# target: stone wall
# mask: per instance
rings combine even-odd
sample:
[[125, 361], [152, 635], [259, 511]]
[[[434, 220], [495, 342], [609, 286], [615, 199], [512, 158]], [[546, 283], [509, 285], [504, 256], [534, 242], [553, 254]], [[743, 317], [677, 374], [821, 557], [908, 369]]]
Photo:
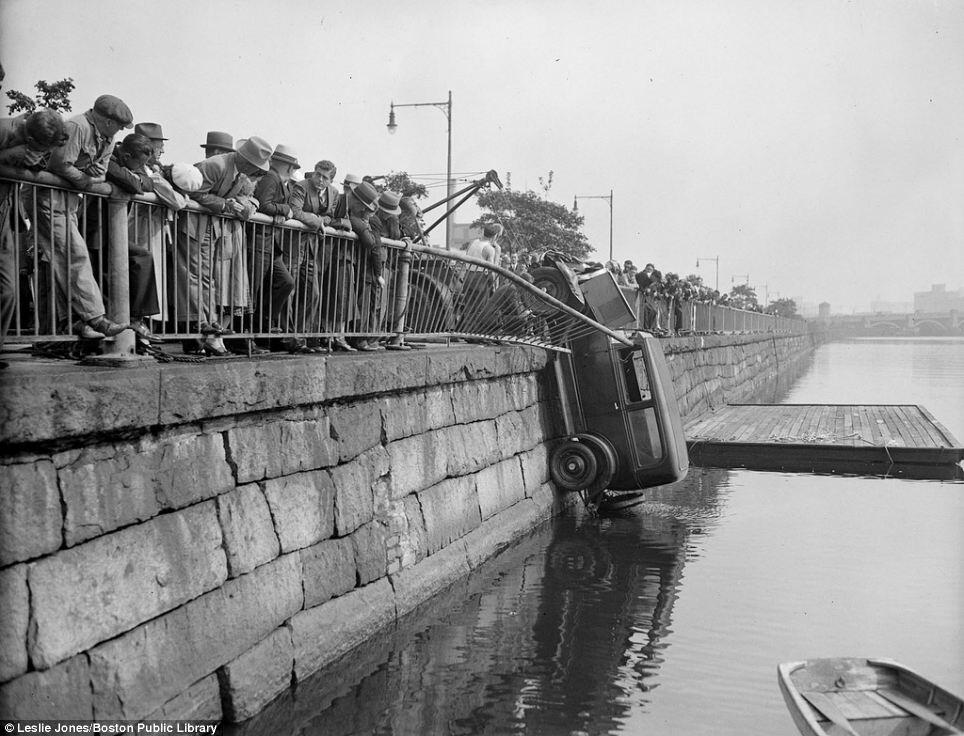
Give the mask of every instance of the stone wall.
[[[200, 718], [246, 720], [278, 694], [377, 634], [563, 507], [548, 481], [546, 440], [558, 434], [552, 373], [543, 350], [466, 347], [366, 356], [158, 365], [122, 371], [56, 364], [0, 374], [0, 606], [0, 716], [14, 718]], [[663, 340], [684, 418], [720, 404], [762, 398], [811, 353], [810, 337], [724, 335]]]
[[677, 395], [678, 406], [685, 421], [720, 405], [755, 401], [763, 403], [775, 401], [779, 392], [787, 388], [811, 356], [817, 338], [811, 335], [739, 334], [669, 338], [661, 341]]
[[440, 348], [407, 354], [148, 367], [123, 371], [57, 366], [3, 376], [2, 435], [4, 446], [0, 484], [0, 713], [9, 718], [137, 719], [142, 718], [249, 718], [280, 693], [393, 623], [562, 507], [547, 480], [548, 392], [539, 377], [547, 361], [540, 349]]

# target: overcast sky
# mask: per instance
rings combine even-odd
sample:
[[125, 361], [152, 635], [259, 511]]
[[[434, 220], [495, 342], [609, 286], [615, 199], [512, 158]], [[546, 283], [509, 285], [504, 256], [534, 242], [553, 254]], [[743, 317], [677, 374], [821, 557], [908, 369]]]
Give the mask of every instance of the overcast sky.
[[[295, 147], [304, 166], [329, 157], [344, 172], [430, 174], [432, 201], [442, 196], [446, 157], [446, 116], [434, 108], [399, 108], [395, 136], [386, 134], [389, 103], [442, 102], [453, 91], [453, 170], [468, 178], [493, 167], [517, 189], [539, 189], [539, 178], [555, 171], [549, 198], [571, 207], [574, 195], [614, 195], [614, 256], [686, 274], [695, 271], [697, 257], [718, 257], [721, 290], [747, 275], [760, 292], [831, 304], [836, 313], [867, 309], [874, 298], [906, 302], [935, 282], [956, 290], [964, 285], [964, 8], [962, 0], [623, 0], [490, 0], [486, 3], [426, 0], [415, 3], [301, 0], [0, 0], [0, 57], [7, 74], [4, 89], [30, 90], [37, 79], [75, 78], [74, 112], [84, 112], [100, 93], [116, 94], [130, 105], [137, 121], [160, 121], [168, 138], [167, 161], [199, 161], [206, 131], [223, 129], [236, 137], [258, 136]], [[604, 200], [579, 201], [586, 232], [601, 261], [609, 250], [609, 206]], [[716, 271], [711, 261], [698, 270], [711, 285]], [[469, 221], [478, 213], [466, 208], [456, 219]]]

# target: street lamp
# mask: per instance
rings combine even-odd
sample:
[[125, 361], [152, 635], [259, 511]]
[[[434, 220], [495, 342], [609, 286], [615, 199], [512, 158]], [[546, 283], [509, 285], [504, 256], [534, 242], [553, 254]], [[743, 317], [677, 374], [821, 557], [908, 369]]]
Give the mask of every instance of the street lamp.
[[[397, 104], [392, 101], [390, 105], [390, 112], [387, 127], [389, 134], [394, 134], [398, 126], [395, 117], [395, 107], [422, 107], [429, 106], [438, 108], [444, 113], [447, 119], [447, 168], [446, 172], [447, 182], [446, 197], [451, 199], [453, 195], [452, 164], [452, 127], [451, 123], [452, 113], [452, 93], [449, 89], [447, 102], [413, 103], [401, 103]], [[451, 212], [450, 204], [446, 202], [446, 248], [451, 249], [452, 222], [449, 216]]]
[[609, 195], [577, 195], [574, 197], [573, 210], [574, 213], [578, 212], [578, 199], [598, 199], [607, 200], [610, 208], [610, 227], [609, 250], [609, 260], [612, 261], [613, 257], [613, 190], [611, 189]]
[[717, 256], [712, 258], [708, 257], [698, 257], [696, 263], [696, 267], [699, 269], [701, 260], [706, 261], [713, 261], [715, 264], [715, 289], [718, 293], [719, 289], [719, 256]]

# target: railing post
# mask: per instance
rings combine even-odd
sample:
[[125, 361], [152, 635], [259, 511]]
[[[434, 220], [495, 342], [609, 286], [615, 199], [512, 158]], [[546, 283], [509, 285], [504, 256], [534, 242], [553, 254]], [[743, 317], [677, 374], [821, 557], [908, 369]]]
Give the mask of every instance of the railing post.
[[404, 333], [405, 323], [409, 294], [409, 283], [410, 269], [413, 258], [412, 252], [408, 244], [405, 249], [399, 254], [398, 265], [395, 274], [393, 314], [394, 319], [390, 330], [400, 336]]
[[[130, 302], [127, 198], [116, 187], [112, 187], [112, 194], [106, 199], [109, 234], [109, 271], [108, 276], [110, 287], [108, 295], [107, 317], [116, 322], [125, 325], [130, 323]], [[135, 344], [135, 333], [131, 330], [126, 330], [112, 338], [112, 350], [101, 355], [89, 356], [86, 361], [108, 361], [113, 364], [134, 365], [144, 358], [136, 355]]]

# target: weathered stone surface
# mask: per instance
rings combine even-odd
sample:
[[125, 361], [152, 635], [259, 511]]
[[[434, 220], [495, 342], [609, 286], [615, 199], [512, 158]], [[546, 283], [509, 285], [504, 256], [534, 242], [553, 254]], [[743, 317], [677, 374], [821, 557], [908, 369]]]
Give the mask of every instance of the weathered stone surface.
[[222, 720], [222, 710], [219, 681], [215, 673], [203, 678], [147, 716], [145, 720], [189, 720], [200, 721], [207, 720], [218, 721]]
[[156, 366], [119, 371], [111, 368], [99, 369], [83, 366], [59, 365], [25, 373], [6, 371], [0, 378], [0, 444], [10, 447], [18, 443], [29, 443], [153, 425], [157, 423], [159, 371]]
[[384, 524], [377, 521], [373, 521], [361, 526], [352, 533], [350, 537], [352, 543], [359, 585], [365, 585], [385, 575], [387, 571], [387, 530]]
[[512, 411], [498, 417], [495, 421], [496, 426], [497, 442], [502, 458], [508, 458], [528, 448], [523, 446], [527, 444], [528, 432], [523, 425], [523, 416], [521, 412]]
[[448, 426], [455, 422], [451, 396], [451, 386], [429, 388], [424, 391], [390, 396], [379, 399], [378, 404], [382, 416], [385, 436], [388, 442]]
[[276, 534], [268, 504], [258, 484], [248, 484], [218, 498], [217, 507], [227, 559], [228, 570], [231, 577], [237, 577], [277, 557], [280, 552], [279, 540]]
[[557, 491], [551, 482], [546, 482], [539, 487], [536, 491], [531, 494], [533, 502], [543, 518], [547, 518], [559, 514], [563, 508], [580, 502], [578, 494], [572, 493], [564, 493]]
[[448, 479], [418, 494], [425, 523], [426, 542], [428, 555], [438, 551], [480, 525], [481, 518], [474, 476], [468, 476], [459, 478]]
[[68, 660], [53, 668], [41, 671], [32, 671], [0, 686], [0, 719], [35, 720], [47, 719], [54, 720], [92, 720], [92, 700], [88, 665], [86, 657], [82, 655]]
[[193, 433], [167, 436], [157, 440], [147, 436], [136, 442], [86, 449], [58, 470], [66, 510], [64, 533], [67, 546], [71, 546], [121, 527], [151, 518], [164, 509], [183, 507], [223, 493], [234, 487], [234, 480], [225, 456], [223, 440], [220, 435], [199, 435]]
[[540, 443], [530, 450], [519, 455], [522, 466], [523, 479], [526, 495], [531, 497], [539, 488], [543, 484], [549, 480], [548, 465], [548, 452], [545, 444]]
[[[160, 379], [159, 424], [175, 424], [211, 417], [287, 408], [295, 396], [303, 406], [323, 402], [326, 384], [326, 360], [301, 360], [269, 361], [247, 360], [222, 362], [215, 366], [169, 364], [165, 366]], [[158, 396], [156, 385], [152, 396]]]
[[426, 385], [442, 385], [478, 379], [486, 379], [498, 375], [494, 365], [494, 350], [486, 348], [461, 346], [453, 349], [425, 351], [424, 380]]
[[257, 644], [301, 608], [303, 602], [300, 553], [296, 552], [281, 557], [243, 576], [228, 581], [221, 587], [90, 651], [91, 673], [95, 717], [102, 719], [123, 718], [140, 718], [153, 711], [201, 679]]
[[525, 346], [502, 346], [495, 349], [493, 357], [493, 365], [496, 374], [501, 375], [515, 374], [541, 370], [547, 365], [548, 357], [547, 351], [537, 348]]
[[472, 473], [501, 459], [501, 451], [498, 443], [495, 421], [489, 420], [464, 425], [456, 425], [445, 430], [447, 461], [447, 476], [458, 476]]
[[194, 598], [220, 585], [227, 577], [226, 562], [213, 500], [203, 503], [94, 540], [31, 564], [28, 571], [34, 629], [29, 644], [30, 658], [38, 667], [45, 668]]
[[222, 680], [225, 717], [230, 721], [239, 722], [252, 717], [273, 699], [289, 688], [291, 683], [294, 655], [289, 626], [281, 626], [260, 642], [236, 659], [224, 666]]
[[377, 445], [381, 442], [382, 428], [382, 419], [378, 403], [374, 401], [362, 401], [352, 404], [331, 406], [327, 412], [331, 427], [331, 432], [335, 439], [339, 462], [344, 462], [353, 458]]
[[392, 497], [396, 499], [431, 486], [443, 480], [448, 475], [449, 447], [449, 428], [416, 435], [392, 442], [387, 447], [391, 472], [391, 481]]
[[356, 584], [356, 574], [355, 553], [351, 537], [336, 539], [330, 539], [303, 550], [301, 554], [302, 559], [305, 602], [305, 608], [312, 608], [353, 589]]
[[318, 471], [295, 474], [265, 482], [265, 495], [270, 507], [281, 548], [285, 552], [309, 546], [332, 535], [334, 526], [334, 499], [335, 489], [328, 471]]
[[420, 388], [433, 383], [427, 379], [425, 369], [425, 358], [422, 353], [416, 354], [406, 353], [354, 356], [349, 370], [333, 370], [328, 373], [325, 397], [328, 401], [349, 397], [365, 396], [406, 389]]
[[539, 400], [539, 386], [536, 374], [520, 374], [509, 377], [506, 389], [510, 410], [520, 411], [535, 403]]
[[427, 541], [424, 521], [418, 496], [413, 494], [393, 502], [391, 510], [388, 515], [389, 523], [388, 563], [390, 573], [415, 563], [427, 556]]
[[389, 454], [383, 446], [377, 446], [350, 461], [331, 470], [331, 476], [335, 489], [335, 529], [338, 536], [346, 536], [363, 524], [374, 519], [374, 498], [373, 487], [380, 478], [389, 472]]
[[25, 564], [0, 570], [0, 682], [6, 681], [26, 672], [28, 664], [26, 644], [29, 613], [29, 603]]
[[507, 378], [486, 381], [473, 381], [456, 384], [452, 387], [452, 401], [455, 419], [455, 423], [464, 424], [494, 418], [510, 410], [507, 394]]
[[543, 412], [545, 408], [543, 404], [537, 403], [527, 408], [519, 413], [522, 429], [522, 434], [519, 447], [520, 451], [528, 450], [543, 442], [547, 436], [544, 428], [545, 424], [543, 417]]
[[47, 459], [31, 463], [3, 466], [0, 470], [0, 565], [6, 565], [45, 554], [60, 548], [62, 541], [62, 512], [54, 464]]
[[392, 585], [395, 591], [397, 614], [400, 617], [413, 610], [419, 605], [468, 574], [470, 570], [468, 563], [464, 544], [460, 541], [390, 576]]
[[236, 467], [238, 484], [328, 467], [334, 464], [337, 454], [326, 416], [319, 415], [313, 418], [304, 420], [287, 419], [267, 422], [251, 426], [237, 427], [227, 432], [230, 460]]
[[483, 521], [525, 498], [525, 490], [520, 463], [517, 458], [513, 457], [485, 468], [476, 475], [476, 486], [481, 514]]
[[292, 637], [295, 650], [295, 672], [299, 681], [346, 653], [382, 629], [392, 624], [396, 614], [394, 594], [387, 577], [334, 599], [325, 604], [299, 613], [291, 619]]
[[547, 517], [532, 499], [525, 499], [483, 522], [481, 526], [468, 534], [463, 540], [468, 565], [472, 570], [482, 564], [485, 560], [510, 546], [524, 534], [533, 528]]

